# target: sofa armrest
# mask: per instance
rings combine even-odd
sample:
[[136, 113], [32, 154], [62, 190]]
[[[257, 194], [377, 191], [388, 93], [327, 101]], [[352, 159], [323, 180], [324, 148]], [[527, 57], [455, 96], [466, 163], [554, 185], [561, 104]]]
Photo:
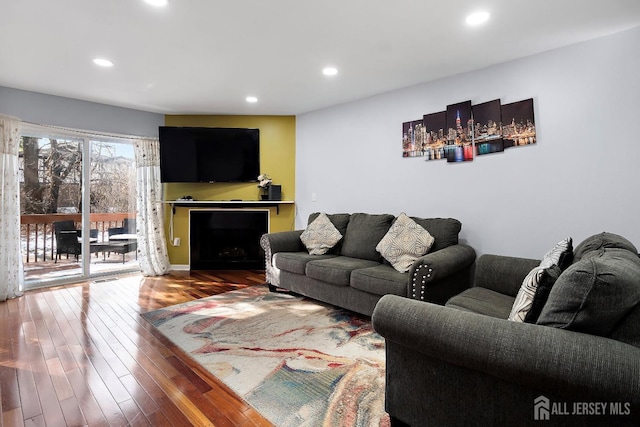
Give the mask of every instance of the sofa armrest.
[[[631, 405], [631, 416], [640, 421], [640, 349], [612, 339], [532, 324], [513, 322], [437, 305], [409, 300], [393, 295], [385, 295], [378, 303], [372, 315], [373, 328], [387, 341], [387, 408], [391, 415], [411, 424], [414, 416], [429, 416], [429, 411], [438, 411], [437, 404], [446, 408], [471, 406], [469, 417], [483, 417], [489, 414], [500, 418], [511, 414], [513, 419], [529, 417], [533, 415], [533, 400], [542, 394], [551, 400], [621, 402]], [[406, 416], [395, 413], [415, 410], [423, 412]], [[441, 402], [445, 395], [459, 400], [453, 402]], [[430, 400], [424, 393], [432, 393], [437, 396]], [[418, 405], [421, 409], [411, 409], [412, 403]]]
[[263, 234], [260, 240], [260, 244], [265, 253], [265, 272], [266, 282], [273, 287], [279, 287], [280, 283], [279, 276], [279, 269], [276, 268], [273, 262], [273, 254], [280, 252], [297, 252], [306, 250], [300, 239], [300, 235], [302, 234], [303, 230], [296, 230], [292, 231], [287, 231]]
[[470, 286], [471, 280], [471, 267], [474, 263], [476, 254], [473, 248], [464, 244], [456, 244], [425, 255], [416, 260], [409, 271], [409, 280], [407, 294], [409, 298], [443, 304], [451, 297], [461, 292]]
[[486, 288], [500, 293], [514, 297], [516, 296], [526, 275], [535, 267], [540, 264], [540, 260], [497, 255], [486, 254], [479, 257], [476, 263], [475, 276], [473, 286]]
[[287, 231], [264, 234], [261, 239], [261, 245], [265, 251], [269, 249], [273, 255], [278, 252], [296, 252], [306, 250], [300, 239], [300, 235], [302, 234], [303, 230], [295, 230], [293, 231]]

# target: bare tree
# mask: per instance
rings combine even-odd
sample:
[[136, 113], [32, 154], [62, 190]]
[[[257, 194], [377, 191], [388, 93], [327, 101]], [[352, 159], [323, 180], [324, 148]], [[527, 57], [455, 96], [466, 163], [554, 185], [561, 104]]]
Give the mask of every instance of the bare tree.
[[22, 212], [27, 213], [44, 213], [45, 199], [43, 195], [45, 188], [40, 181], [39, 170], [39, 155], [38, 138], [30, 137], [22, 137], [24, 184], [22, 189], [21, 200], [23, 205]]
[[[23, 213], [29, 214], [42, 213], [57, 213], [61, 207], [72, 207], [77, 213], [82, 211], [81, 189], [82, 185], [82, 144], [76, 141], [53, 139], [43, 139], [32, 137], [22, 137], [22, 161], [24, 180], [21, 197]], [[90, 200], [90, 212], [129, 212], [132, 208], [132, 189], [135, 184], [135, 171], [132, 166], [133, 160], [116, 155], [115, 145], [106, 142], [92, 141], [90, 181], [91, 185]]]
[[[49, 204], [46, 213], [56, 213], [58, 210], [58, 205], [61, 186], [70, 174], [74, 171], [77, 178], [81, 180], [81, 175], [80, 171], [82, 155], [82, 151], [81, 144], [64, 142], [60, 143], [55, 139], [51, 139], [50, 144], [49, 157], [44, 160], [48, 181], [48, 200]], [[77, 210], [81, 212], [81, 201], [78, 200]]]

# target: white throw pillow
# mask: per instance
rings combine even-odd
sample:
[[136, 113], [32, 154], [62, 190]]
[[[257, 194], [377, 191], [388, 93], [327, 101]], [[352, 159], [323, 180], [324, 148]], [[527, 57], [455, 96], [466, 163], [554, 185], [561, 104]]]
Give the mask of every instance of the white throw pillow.
[[431, 234], [404, 213], [401, 213], [396, 219], [386, 234], [378, 244], [375, 249], [399, 272], [406, 272], [417, 259], [427, 253], [432, 246], [435, 240]]
[[570, 261], [572, 257], [573, 253], [572, 239], [573, 238], [569, 237], [559, 242], [549, 251], [545, 254], [540, 265], [547, 267], [555, 264], [559, 266], [563, 269], [567, 266], [565, 261]]
[[[544, 256], [539, 266], [533, 268], [526, 276], [519, 290], [511, 310], [508, 320], [519, 322], [524, 322], [527, 315], [533, 306], [536, 295], [539, 291], [540, 284], [544, 281], [545, 288], [545, 295], [538, 295], [538, 299], [543, 298], [537, 305], [545, 303], [550, 289], [557, 278], [550, 270], [554, 265], [557, 266], [563, 262], [573, 251], [571, 238], [567, 238], [559, 242], [549, 251]], [[533, 317], [540, 314], [536, 314], [534, 309]]]
[[343, 236], [333, 224], [325, 213], [320, 213], [316, 219], [310, 223], [300, 236], [300, 238], [310, 254], [315, 255], [321, 255], [326, 253], [338, 243]]
[[532, 306], [536, 291], [543, 275], [545, 273], [546, 267], [540, 265], [533, 268], [526, 276], [519, 290], [511, 310], [508, 320], [518, 322], [523, 322], [527, 314]]

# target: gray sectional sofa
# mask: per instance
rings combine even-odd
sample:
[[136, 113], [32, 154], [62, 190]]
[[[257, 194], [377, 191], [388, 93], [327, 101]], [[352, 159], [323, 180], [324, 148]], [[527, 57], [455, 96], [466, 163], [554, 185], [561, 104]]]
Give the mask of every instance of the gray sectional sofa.
[[476, 262], [474, 286], [449, 300], [445, 306], [417, 302], [394, 296], [385, 296], [379, 302], [372, 316], [374, 329], [386, 338], [386, 409], [395, 425], [436, 425], [457, 426], [480, 425], [540, 425], [545, 416], [551, 425], [640, 425], [640, 261], [636, 247], [625, 238], [611, 233], [601, 233], [588, 238], [576, 247], [572, 263], [557, 276], [534, 324], [507, 320], [523, 280], [541, 260], [483, 254]]
[[[370, 316], [377, 302], [383, 295], [390, 294], [441, 304], [470, 286], [471, 268], [475, 260], [475, 251], [470, 246], [458, 243], [458, 235], [461, 229], [461, 223], [455, 219], [439, 218], [411, 218], [432, 235], [435, 240], [429, 252], [415, 261], [407, 272], [399, 272], [386, 262], [375, 247], [385, 235], [395, 220], [394, 215], [355, 213], [327, 215], [331, 222], [343, 236], [336, 246], [324, 255], [310, 255], [300, 238], [302, 230], [265, 234], [261, 240], [266, 259], [266, 279], [272, 289], [281, 288], [359, 313]], [[315, 213], [309, 216], [309, 225], [320, 213]]]

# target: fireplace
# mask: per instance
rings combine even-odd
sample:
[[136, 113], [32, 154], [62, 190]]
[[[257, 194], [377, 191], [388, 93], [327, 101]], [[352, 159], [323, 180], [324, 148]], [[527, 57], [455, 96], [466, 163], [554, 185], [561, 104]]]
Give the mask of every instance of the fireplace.
[[218, 210], [190, 210], [190, 270], [244, 269], [259, 270], [265, 268], [264, 253], [259, 243], [261, 236], [269, 231], [269, 210], [222, 209]]

